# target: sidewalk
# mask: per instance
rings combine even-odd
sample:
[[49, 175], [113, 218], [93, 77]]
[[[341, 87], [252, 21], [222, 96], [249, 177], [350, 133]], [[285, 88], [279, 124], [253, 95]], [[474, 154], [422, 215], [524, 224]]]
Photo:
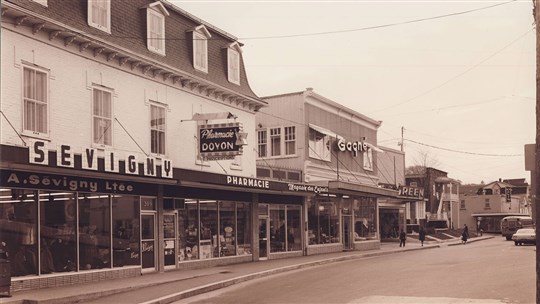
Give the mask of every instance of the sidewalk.
[[[20, 304], [33, 303], [47, 304], [84, 302], [89, 303], [104, 303], [103, 297], [107, 297], [107, 302], [124, 303], [168, 303], [254, 279], [276, 274], [324, 264], [410, 251], [439, 248], [445, 245], [450, 246], [462, 244], [459, 239], [455, 239], [438, 242], [430, 241], [421, 246], [419, 242], [411, 237], [408, 237], [407, 247], [399, 247], [398, 243], [381, 243], [381, 249], [366, 251], [352, 251], [255, 262], [192, 270], [172, 271], [161, 273], [144, 274], [138, 277], [59, 287], [16, 292], [9, 298], [0, 298], [0, 303]], [[474, 242], [494, 237], [492, 236], [471, 238], [468, 242]]]

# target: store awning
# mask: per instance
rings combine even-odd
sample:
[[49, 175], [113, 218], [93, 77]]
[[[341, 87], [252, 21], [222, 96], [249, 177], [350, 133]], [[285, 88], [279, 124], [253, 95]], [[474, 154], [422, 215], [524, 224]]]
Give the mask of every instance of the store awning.
[[363, 195], [377, 197], [385, 197], [394, 198], [398, 197], [398, 191], [369, 185], [356, 184], [340, 181], [329, 181], [328, 184], [329, 191], [333, 193], [340, 193], [352, 195]]
[[334, 132], [327, 129], [310, 123], [309, 126], [310, 128], [315, 130], [318, 132], [334, 138], [338, 138], [344, 140], [344, 138]]

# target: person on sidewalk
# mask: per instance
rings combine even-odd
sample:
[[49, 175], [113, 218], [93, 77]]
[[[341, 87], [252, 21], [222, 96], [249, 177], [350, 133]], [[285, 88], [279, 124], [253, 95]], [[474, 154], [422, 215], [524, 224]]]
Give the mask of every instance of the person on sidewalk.
[[469, 237], [468, 228], [466, 224], [464, 224], [464, 227], [461, 238], [463, 244], [466, 244], [467, 240]]
[[406, 234], [401, 228], [399, 235], [400, 245], [398, 246], [403, 247], [401, 246], [405, 247], [406, 239]]
[[425, 231], [423, 227], [420, 227], [419, 234], [419, 241], [421, 242], [421, 246], [423, 246], [425, 239]]

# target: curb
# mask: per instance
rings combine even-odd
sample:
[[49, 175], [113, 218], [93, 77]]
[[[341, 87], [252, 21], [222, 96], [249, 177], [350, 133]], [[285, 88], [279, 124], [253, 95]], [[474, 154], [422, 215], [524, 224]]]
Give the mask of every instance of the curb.
[[[467, 242], [467, 243], [471, 243], [480, 241], [490, 239], [495, 238], [495, 236], [484, 236], [480, 237], [477, 237], [468, 239]], [[453, 242], [448, 244], [447, 246], [450, 246], [465, 245], [460, 242], [462, 241], [458, 239], [457, 242]]]
[[[421, 247], [406, 248], [391, 250], [379, 250], [374, 252], [360, 253], [308, 262], [281, 267], [240, 276], [233, 278], [204, 285], [182, 291], [149, 301], [138, 304], [166, 304], [227, 287], [248, 281], [268, 276], [301, 269], [311, 267], [351, 260], [358, 259], [389, 255], [398, 253], [421, 250], [440, 248], [445, 245], [450, 246], [462, 245], [461, 242], [450, 243], [448, 242], [439, 242]], [[167, 281], [150, 283], [115, 289], [91, 292], [73, 296], [66, 296], [58, 298], [41, 300], [37, 299], [23, 299], [5, 302], [13, 304], [50, 304], [73, 303], [95, 300], [104, 297], [126, 292], [137, 289], [152, 287], [177, 281], [182, 281], [200, 277], [200, 275]], [[493, 236], [471, 238], [468, 242], [475, 242], [493, 238]]]
[[381, 256], [410, 251], [429, 249], [440, 248], [440, 245], [432, 245], [418, 248], [404, 249], [392, 251], [386, 251], [351, 255], [329, 259], [292, 265], [259, 272], [209, 284], [179, 292], [139, 304], [166, 304], [205, 293], [213, 291], [240, 283], [268, 276], [286, 272], [310, 267], [323, 265], [350, 260], [380, 256]]

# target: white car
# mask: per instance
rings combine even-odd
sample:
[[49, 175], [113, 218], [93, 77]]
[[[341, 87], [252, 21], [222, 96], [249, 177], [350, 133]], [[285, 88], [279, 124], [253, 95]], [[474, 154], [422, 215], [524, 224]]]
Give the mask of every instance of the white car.
[[518, 244], [519, 245], [526, 244], [524, 243], [536, 244], [536, 236], [535, 229], [533, 228], [524, 228], [517, 230], [515, 234], [512, 235], [512, 239], [517, 247]]

